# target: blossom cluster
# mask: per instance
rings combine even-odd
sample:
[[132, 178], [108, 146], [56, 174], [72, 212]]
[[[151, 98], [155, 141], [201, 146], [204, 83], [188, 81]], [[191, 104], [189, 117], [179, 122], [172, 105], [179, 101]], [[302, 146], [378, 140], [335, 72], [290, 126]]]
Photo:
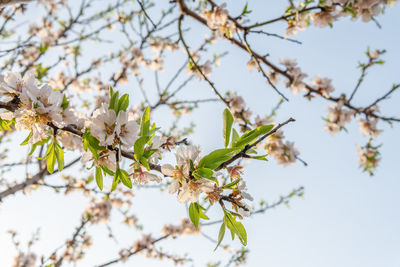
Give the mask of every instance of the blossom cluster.
[[[157, 129], [155, 124], [151, 125], [149, 107], [139, 116], [128, 109], [130, 97], [126, 94], [121, 96], [111, 88], [107, 99], [88, 117], [75, 111], [67, 97], [47, 84], [40, 84], [29, 71], [24, 77], [13, 72], [1, 77], [0, 96], [9, 111], [1, 114], [1, 118], [15, 124], [16, 130], [27, 130], [31, 132], [22, 144], [30, 144], [33, 149], [38, 145], [47, 145], [46, 156], [42, 159], [47, 161], [47, 170], [52, 174], [56, 161], [60, 172], [64, 166], [63, 148], [59, 142], [66, 148], [73, 149], [82, 153], [81, 161], [90, 168], [95, 167], [95, 179], [99, 189], [103, 190], [103, 175], [114, 176], [111, 192], [120, 181], [130, 189], [134, 183], [162, 182], [161, 177], [151, 172], [150, 165], [158, 164], [164, 150], [174, 148], [175, 145], [170, 138], [156, 135]], [[179, 202], [190, 203], [192, 212], [190, 218], [195, 228], [197, 228], [199, 218], [208, 219], [199, 201], [208, 199], [211, 204], [224, 200], [229, 201], [236, 214], [222, 206], [226, 218], [233, 220], [237, 216], [249, 216], [252, 208], [242, 200], [253, 200], [239, 171], [227, 168], [219, 171], [218, 167], [237, 153], [246, 145], [272, 129], [272, 125], [262, 125], [257, 128], [240, 137], [234, 129], [225, 129], [225, 143], [232, 130], [236, 135], [237, 141], [232, 140], [229, 148], [217, 150], [202, 158], [200, 147], [192, 145], [181, 145], [176, 148], [176, 165], [166, 163], [156, 168], [164, 176], [172, 178], [168, 193], [177, 194]], [[93, 224], [108, 221], [113, 207], [131, 202], [117, 199], [93, 199], [81, 217]], [[72, 243], [66, 248], [65, 257], [74, 262], [83, 256], [83, 247], [91, 245], [90, 238], [81, 238], [86, 242]], [[251, 113], [244, 109], [244, 100], [233, 94], [230, 101], [233, 111], [241, 114], [242, 118], [244, 113]], [[120, 168], [121, 154], [134, 149], [130, 173]], [[84, 183], [72, 180], [66, 188], [66, 193], [77, 189], [89, 192]], [[243, 244], [247, 244], [245, 231], [235, 232]], [[233, 116], [227, 108], [224, 112], [224, 119], [233, 122]], [[229, 176], [231, 182], [220, 185], [218, 179], [226, 181]], [[234, 225], [242, 229], [242, 223], [235, 221]], [[188, 221], [185, 221], [185, 231], [188, 231]], [[250, 138], [244, 136], [251, 133]], [[230, 195], [222, 195], [225, 191]], [[225, 227], [235, 227], [231, 224]]]
[[281, 64], [286, 67], [286, 72], [290, 75], [291, 79], [287, 79], [286, 86], [291, 89], [294, 95], [295, 95], [302, 91], [305, 91], [305, 84], [303, 80], [307, 77], [307, 74], [303, 73], [299, 67], [298, 67], [296, 59], [284, 58], [280, 60]]
[[371, 175], [373, 175], [374, 171], [377, 167], [380, 160], [381, 160], [380, 155], [378, 148], [380, 147], [376, 146], [373, 146], [369, 141], [363, 148], [359, 145], [357, 145], [357, 149], [359, 157], [359, 163], [361, 167], [365, 171], [369, 173]]
[[192, 234], [199, 234], [200, 232], [200, 227], [196, 228], [189, 219], [185, 218], [183, 220], [182, 218], [180, 225], [175, 225], [169, 224], [165, 225], [162, 229], [163, 234], [166, 235], [170, 235], [175, 238], [179, 235]]
[[12, 267], [34, 267], [36, 262], [36, 255], [32, 253], [28, 253], [26, 254], [21, 252], [19, 253], [18, 253], [14, 259], [13, 264], [12, 262]]
[[91, 222], [92, 223], [106, 222], [108, 221], [111, 214], [111, 212], [112, 206], [110, 201], [102, 198], [103, 199], [97, 199], [92, 201], [91, 203], [83, 213], [84, 217], [88, 218]]
[[172, 166], [171, 164], [166, 164], [162, 165], [161, 172], [165, 175], [173, 178], [173, 181], [169, 187], [169, 193], [172, 194], [178, 193], [178, 201], [183, 202], [197, 202], [201, 193], [208, 193], [213, 191], [214, 187], [214, 183], [209, 180], [204, 178], [198, 179], [191, 179], [190, 169], [191, 169], [190, 165], [197, 166], [201, 158], [201, 153], [200, 148], [192, 145], [184, 147], [179, 147], [176, 152], [176, 166]]
[[207, 24], [209, 28], [215, 30], [216, 35], [220, 37], [226, 36], [230, 37], [235, 33], [237, 29], [235, 24], [234, 22], [229, 20], [229, 16], [228, 11], [226, 8], [226, 3], [224, 3], [216, 7], [215, 5], [211, 11], [204, 7], [204, 12], [200, 15], [203, 17], [207, 20]]
[[243, 120], [246, 122], [250, 121], [250, 118], [252, 113], [249, 108], [246, 108], [246, 104], [242, 96], [240, 96], [235, 93], [230, 93], [226, 99], [226, 101], [227, 101], [235, 119], [236, 120], [238, 121]]
[[327, 123], [324, 129], [333, 135], [337, 133], [341, 130], [345, 128], [345, 125], [349, 123], [351, 120], [351, 118], [354, 114], [354, 112], [343, 107], [344, 105], [344, 100], [340, 101], [335, 105], [329, 105], [328, 107], [328, 111], [326, 121]]
[[286, 36], [288, 36], [296, 34], [298, 30], [304, 30], [308, 25], [312, 24], [318, 27], [325, 27], [330, 26], [341, 17], [346, 17], [351, 16], [353, 20], [361, 18], [362, 21], [367, 22], [374, 20], [374, 18], [384, 11], [386, 6], [395, 2], [396, 1], [380, 0], [328, 0], [326, 1], [319, 1], [319, 10], [316, 12], [304, 12], [308, 9], [300, 7], [296, 8], [293, 4], [288, 10], [288, 12], [295, 15], [288, 22], [288, 26], [286, 32]]

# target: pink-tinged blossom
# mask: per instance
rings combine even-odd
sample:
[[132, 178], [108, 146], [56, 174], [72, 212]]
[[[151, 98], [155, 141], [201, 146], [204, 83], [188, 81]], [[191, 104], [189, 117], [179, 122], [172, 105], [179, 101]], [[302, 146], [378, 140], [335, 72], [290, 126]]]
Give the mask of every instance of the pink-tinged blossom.
[[93, 223], [105, 222], [109, 221], [109, 216], [110, 218], [112, 206], [110, 200], [102, 198], [100, 199], [93, 199], [90, 204], [86, 209], [83, 214], [83, 216], [87, 218]]
[[278, 130], [276, 133], [270, 136], [266, 140], [265, 145], [265, 149], [270, 155], [274, 157], [278, 164], [282, 164], [283, 166], [287, 166], [293, 164], [296, 160], [297, 156], [301, 153], [294, 147], [294, 143], [288, 141], [284, 142], [284, 136], [282, 131]]
[[330, 79], [326, 78], [322, 78], [318, 76], [316, 76], [312, 78], [311, 82], [314, 86], [314, 89], [318, 90], [324, 97], [329, 98], [330, 94], [330, 93], [334, 91], [334, 88], [331, 83], [333, 81]]
[[290, 88], [294, 95], [298, 94], [299, 92], [304, 91], [306, 90], [306, 86], [304, 82], [302, 81], [308, 76], [304, 73], [303, 73], [299, 67], [297, 67], [297, 63], [295, 59], [285, 58], [280, 60], [280, 63], [286, 67], [286, 69], [287, 73], [291, 76], [291, 80], [287, 78], [286, 85], [289, 89]]
[[142, 167], [138, 169], [133, 169], [132, 172], [133, 182], [136, 184], [146, 184], [149, 182], [155, 182], [159, 183], [162, 181], [161, 177], [157, 175], [147, 171], [146, 170], [146, 169]]
[[342, 102], [344, 101], [340, 101], [335, 105], [330, 105], [328, 106], [327, 123], [323, 129], [327, 131], [333, 135], [337, 133], [342, 129], [343, 129], [345, 125], [351, 121], [351, 117], [353, 116], [354, 112], [350, 110], [343, 108], [344, 103]]
[[236, 32], [236, 26], [234, 22], [232, 22], [228, 21], [228, 11], [226, 8], [226, 3], [221, 4], [223, 5], [213, 7], [213, 10], [204, 10], [206, 11], [200, 15], [205, 18], [207, 21], [207, 26], [212, 29], [215, 30], [216, 35], [220, 37], [222, 37], [226, 34], [229, 38], [230, 37]]
[[359, 146], [361, 145], [357, 145], [357, 150], [359, 157], [359, 164], [362, 169], [363, 167], [363, 170], [369, 172], [372, 176], [374, 172], [374, 171], [377, 167], [381, 159], [379, 156], [380, 154], [377, 147], [374, 147], [369, 144], [368, 144], [364, 147]]
[[364, 136], [370, 136], [373, 138], [377, 138], [377, 136], [383, 131], [377, 129], [377, 125], [378, 119], [360, 119], [359, 121], [359, 125], [360, 129]]
[[21, 252], [20, 251], [14, 259], [12, 265], [12, 267], [34, 267], [36, 262], [36, 255], [32, 253], [28, 253], [26, 254]]

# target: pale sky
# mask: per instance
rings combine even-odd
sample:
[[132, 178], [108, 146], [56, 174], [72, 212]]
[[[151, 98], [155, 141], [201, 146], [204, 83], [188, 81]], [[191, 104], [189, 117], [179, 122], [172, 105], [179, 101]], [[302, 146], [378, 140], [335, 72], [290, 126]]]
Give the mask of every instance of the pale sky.
[[[257, 200], [264, 199], [271, 203], [300, 185], [305, 187], [304, 199], [293, 198], [288, 209], [285, 205], [243, 221], [248, 234], [249, 257], [247, 266], [302, 267], [400, 267], [400, 217], [398, 205], [400, 201], [399, 189], [398, 159], [400, 128], [395, 124], [393, 128], [381, 123], [377, 125], [384, 131], [377, 140], [381, 144], [382, 160], [375, 175], [371, 177], [359, 168], [356, 143], [364, 144], [367, 140], [360, 132], [354, 119], [348, 127], [348, 133], [343, 132], [333, 137], [323, 130], [324, 122], [321, 117], [326, 115], [327, 102], [317, 99], [309, 102], [300, 95], [294, 97], [286, 88], [280, 87], [291, 102], [284, 104], [278, 113], [277, 122], [294, 116], [296, 122], [284, 128], [286, 139], [293, 141], [309, 166], [305, 167], [300, 163], [287, 167], [280, 166], [271, 158], [269, 162], [254, 162], [248, 165], [245, 175], [249, 191]], [[269, 54], [272, 61], [286, 56], [297, 59], [300, 67], [311, 77], [317, 75], [332, 78], [336, 96], [343, 92], [350, 93], [356, 84], [359, 74], [358, 61], [365, 61], [364, 51], [368, 48], [388, 50], [384, 57], [386, 64], [371, 70], [354, 102], [360, 105], [367, 105], [390, 89], [391, 85], [399, 82], [400, 56], [399, 44], [400, 4], [387, 9], [385, 15], [377, 17], [383, 29], [378, 29], [374, 23], [353, 22], [344, 17], [331, 28], [320, 29], [311, 26], [293, 37], [304, 43], [300, 45], [282, 40], [259, 36], [250, 40], [254, 49]], [[12, 228], [20, 233], [19, 239], [24, 243], [37, 228], [41, 228], [40, 240], [33, 248], [34, 252], [48, 254], [70, 237], [87, 203], [86, 199], [77, 193], [70, 195], [55, 194], [46, 188], [28, 194], [8, 198], [0, 206], [0, 266], [10, 266], [16, 252], [6, 231]], [[257, 72], [248, 74], [245, 63], [249, 60], [248, 55], [224, 42], [213, 49], [220, 52], [229, 51], [229, 55], [222, 59], [221, 66], [214, 71], [211, 78], [221, 90], [232, 90], [243, 96], [254, 114], [267, 115], [279, 98]], [[185, 205], [179, 204], [174, 196], [155, 190], [133, 188], [135, 196], [132, 207], [144, 227], [144, 233], [154, 232], [155, 237], [160, 236], [163, 223], [178, 223], [186, 214]], [[94, 245], [76, 266], [94, 266], [116, 257], [120, 248], [132, 244], [141, 234], [119, 223], [121, 216], [116, 213], [112, 215], [114, 230], [118, 243], [108, 240], [106, 228], [102, 223], [90, 228], [89, 232], [94, 238]], [[195, 144], [201, 145], [205, 153], [222, 146], [222, 112], [225, 107], [221, 103], [205, 104], [183, 119], [183, 125], [187, 125], [192, 121], [196, 123], [195, 134], [189, 139]], [[175, 240], [167, 240], [158, 244], [165, 250], [183, 255], [187, 252], [194, 260], [193, 266], [204, 266], [208, 262], [227, 261], [227, 255], [220, 249], [214, 253], [214, 244], [200, 235], [179, 237]], [[249, 1], [249, 9], [254, 10], [254, 17], [273, 17], [285, 8], [279, 1]], [[190, 84], [183, 95], [190, 99], [213, 96], [207, 84], [196, 82]], [[153, 261], [139, 255], [130, 259], [125, 265], [119, 263], [113, 266], [174, 266], [170, 261]], [[398, 94], [381, 105], [382, 114], [399, 116]], [[185, 24], [193, 29], [185, 38], [195, 48], [196, 35], [204, 35], [205, 29], [185, 18]], [[161, 127], [167, 127], [171, 117], [164, 107], [152, 114], [152, 119]], [[134, 104], [138, 104], [141, 96], [134, 82], [118, 89], [132, 93]], [[167, 60], [168, 66], [178, 66], [186, 59], [184, 54], [179, 52], [175, 58]], [[285, 25], [278, 22], [267, 31], [283, 34]], [[219, 225], [203, 229], [211, 237], [217, 238]], [[150, 92], [154, 92], [153, 75], [148, 74], [145, 78]], [[221, 219], [220, 209], [211, 209], [210, 218]], [[239, 248], [239, 240], [231, 241], [227, 234], [223, 242]], [[167, 69], [161, 76], [161, 81], [165, 83], [172, 72]], [[25, 152], [26, 147], [13, 152], [14, 160], [21, 158], [21, 150]], [[18, 145], [27, 134], [23, 133], [14, 136]], [[23, 177], [24, 169], [11, 174]]]

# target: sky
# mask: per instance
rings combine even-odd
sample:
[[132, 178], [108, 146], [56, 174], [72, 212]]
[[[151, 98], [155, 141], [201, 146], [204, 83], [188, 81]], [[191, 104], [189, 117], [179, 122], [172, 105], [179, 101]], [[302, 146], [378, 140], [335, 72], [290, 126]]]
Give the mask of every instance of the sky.
[[[294, 141], [308, 167], [298, 163], [288, 167], [279, 166], [272, 158], [269, 162], [255, 162], [248, 165], [244, 174], [250, 193], [258, 200], [263, 199], [271, 203], [300, 185], [305, 187], [304, 199], [294, 198], [289, 208], [283, 205], [267, 212], [247, 219], [243, 222], [248, 234], [248, 248], [250, 252], [247, 266], [302, 267], [376, 267], [395, 267], [400, 265], [400, 215], [398, 211], [400, 178], [398, 172], [399, 126], [377, 125], [384, 130], [377, 142], [383, 144], [381, 149], [382, 159], [374, 177], [359, 169], [356, 143], [363, 144], [368, 140], [361, 134], [355, 121], [348, 126], [348, 131], [332, 136], [323, 130], [327, 103], [319, 98], [310, 102], [299, 95], [294, 97], [287, 89], [283, 89], [290, 101], [282, 106], [275, 120], [282, 121], [294, 116], [296, 122], [283, 128], [288, 140]], [[311, 76], [317, 75], [332, 78], [336, 96], [339, 92], [351, 93], [359, 76], [358, 61], [365, 61], [364, 51], [368, 48], [388, 50], [384, 57], [386, 64], [370, 71], [354, 101], [357, 105], [367, 105], [391, 88], [392, 83], [399, 82], [400, 56], [399, 43], [400, 5], [396, 5], [377, 18], [383, 28], [379, 29], [374, 23], [353, 22], [347, 17], [335, 23], [333, 28], [320, 28], [310, 27], [294, 36], [302, 45], [268, 37], [256, 37], [249, 40], [255, 50], [268, 53], [274, 62], [286, 56], [296, 58], [302, 70]], [[0, 205], [0, 266], [10, 266], [15, 251], [6, 232], [10, 229], [18, 230], [20, 241], [26, 241], [37, 228], [41, 228], [41, 238], [34, 248], [35, 252], [51, 252], [72, 234], [87, 203], [86, 199], [77, 193], [68, 196], [58, 195], [46, 189], [41, 189], [30, 194], [11, 197]], [[246, 64], [249, 56], [223, 42], [215, 46], [215, 51], [230, 51], [210, 77], [219, 89], [236, 91], [242, 95], [254, 114], [268, 114], [279, 98], [257, 72], [247, 73]], [[154, 232], [158, 237], [163, 223], [176, 223], [187, 214], [185, 206], [178, 203], [174, 196], [154, 190], [133, 188], [135, 196], [133, 208], [144, 227], [144, 232]], [[205, 153], [222, 146], [222, 104], [205, 104], [183, 119], [182, 123], [188, 125], [192, 120], [196, 125], [195, 132], [190, 139], [195, 144], [200, 144]], [[107, 240], [107, 228], [103, 225], [97, 225], [88, 232], [96, 237], [94, 246], [77, 266], [94, 266], [115, 257], [121, 247], [131, 244], [141, 234], [118, 223], [119, 214], [113, 214], [117, 243]], [[160, 243], [164, 250], [177, 252], [181, 255], [187, 252], [195, 261], [188, 266], [204, 266], [208, 262], [226, 261], [228, 255], [220, 250], [214, 252], [214, 244], [200, 235], [182, 237]], [[270, 18], [285, 8], [279, 1], [249, 1], [249, 8], [256, 18], [265, 18], [267, 10]], [[206, 83], [195, 82], [182, 94], [188, 98], [213, 96]], [[186, 18], [184, 24], [193, 28], [186, 36], [188, 43], [196, 47], [197, 36], [203, 36], [206, 31]], [[400, 96], [396, 95], [380, 106], [383, 114], [398, 115], [400, 110], [397, 104]], [[147, 259], [139, 254], [122, 266], [159, 266], [160, 262]], [[160, 127], [166, 127], [171, 115], [162, 107], [151, 116]], [[138, 104], [141, 97], [135, 85], [129, 84], [118, 89], [133, 94], [133, 103]], [[270, 27], [267, 31], [283, 34], [286, 25], [278, 23]], [[179, 52], [178, 57], [166, 62], [172, 66], [178, 65], [186, 59], [184, 54]], [[204, 232], [213, 237], [217, 236], [219, 226], [204, 228]], [[167, 70], [160, 77], [161, 83], [165, 83], [172, 73]], [[230, 241], [227, 235], [224, 243], [239, 247], [238, 240]], [[217, 219], [221, 216], [218, 209], [212, 209], [210, 215]], [[232, 13], [240, 12], [241, 6], [232, 6]], [[147, 75], [149, 89], [154, 77]], [[22, 141], [25, 135], [20, 133], [15, 138]], [[173, 266], [170, 262], [163, 260], [162, 265]], [[16, 170], [14, 175], [20, 175], [23, 170]], [[16, 158], [20, 158], [17, 152], [13, 152]]]

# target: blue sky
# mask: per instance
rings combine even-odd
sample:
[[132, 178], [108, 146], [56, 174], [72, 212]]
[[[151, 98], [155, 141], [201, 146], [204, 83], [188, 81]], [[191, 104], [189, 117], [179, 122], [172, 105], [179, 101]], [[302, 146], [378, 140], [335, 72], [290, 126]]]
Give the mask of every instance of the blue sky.
[[[299, 163], [289, 167], [278, 166], [272, 158], [268, 163], [258, 162], [249, 164], [245, 174], [249, 190], [256, 199], [264, 199], [271, 202], [299, 186], [305, 186], [305, 199], [293, 199], [289, 208], [282, 206], [244, 221], [247, 230], [250, 253], [247, 266], [306, 267], [337, 267], [394, 267], [400, 265], [400, 216], [398, 211], [400, 178], [398, 173], [399, 129], [398, 124], [391, 128], [381, 122], [378, 126], [384, 130], [377, 141], [382, 144], [382, 160], [375, 176], [371, 177], [358, 168], [356, 143], [364, 144], [367, 140], [361, 134], [355, 121], [348, 126], [348, 133], [343, 132], [333, 137], [323, 130], [324, 123], [321, 118], [326, 114], [327, 102], [317, 99], [309, 102], [299, 95], [295, 97], [287, 89], [281, 88], [291, 101], [284, 104], [278, 114], [277, 121], [282, 121], [291, 116], [297, 121], [283, 129], [288, 140], [294, 141], [302, 156], [309, 164], [308, 168]], [[393, 83], [399, 82], [400, 56], [399, 45], [400, 5], [386, 9], [386, 15], [378, 17], [383, 29], [378, 29], [374, 23], [351, 22], [347, 17], [336, 22], [333, 28], [322, 29], [311, 27], [295, 36], [303, 45], [266, 37], [258, 36], [250, 40], [254, 49], [269, 54], [272, 61], [286, 56], [296, 58], [301, 68], [311, 77], [318, 74], [333, 79], [336, 95], [342, 92], [350, 93], [355, 86], [359, 73], [356, 62], [365, 60], [363, 53], [367, 47], [388, 50], [384, 57], [386, 64], [371, 70], [354, 102], [365, 106], [387, 91]], [[41, 239], [33, 249], [38, 252], [51, 251], [71, 235], [87, 202], [81, 195], [75, 194], [65, 197], [43, 189], [31, 194], [8, 198], [0, 207], [0, 266], [9, 266], [15, 252], [5, 231], [11, 228], [21, 232], [21, 239], [27, 240], [32, 232], [41, 227]], [[222, 42], [213, 49], [220, 52], [229, 50], [229, 55], [222, 59], [222, 65], [213, 72], [212, 79], [222, 91], [229, 90], [236, 91], [245, 98], [248, 105], [255, 114], [267, 115], [279, 98], [257, 73], [248, 74], [245, 64], [249, 59], [248, 55]], [[154, 190], [133, 189], [135, 194], [133, 209], [140, 217], [145, 232], [155, 231], [157, 237], [164, 222], [173, 223], [186, 216], [185, 207], [177, 202], [174, 196]], [[204, 154], [222, 145], [221, 116], [224, 105], [212, 103], [204, 105], [183, 120], [183, 124], [196, 123], [196, 130], [190, 141], [203, 147]], [[124, 226], [118, 226], [118, 214], [113, 214], [119, 244], [107, 240], [107, 228], [103, 225], [95, 226], [89, 233], [96, 237], [96, 242], [79, 266], [92, 266], [114, 257], [122, 246], [132, 243], [140, 234]], [[226, 254], [220, 250], [213, 253], [214, 245], [201, 236], [186, 236], [175, 240], [166, 241], [160, 245], [168, 251], [189, 252], [195, 261], [194, 266], [204, 266], [206, 262], [226, 259]], [[252, 15], [262, 18], [267, 12], [271, 18], [285, 7], [276, 1], [249, 1], [249, 8], [254, 11]], [[186, 98], [212, 95], [206, 83], [194, 82], [183, 93]], [[395, 96], [380, 106], [383, 114], [398, 115], [400, 110], [397, 104], [400, 96]], [[201, 36], [206, 32], [200, 26], [185, 19], [185, 23], [194, 29], [185, 38], [195, 48], [196, 36]], [[166, 109], [162, 108], [153, 114], [153, 119], [161, 126], [166, 126], [171, 117]], [[159, 262], [149, 261], [144, 256], [136, 256], [125, 266], [159, 266]], [[119, 88], [133, 94], [135, 104], [139, 104], [140, 94], [133, 83]], [[177, 60], [185, 61], [185, 55], [179, 52], [176, 57], [166, 62], [172, 66], [178, 65]], [[278, 23], [267, 30], [283, 34], [285, 25]], [[218, 226], [204, 230], [211, 236], [216, 237], [218, 230]], [[161, 82], [166, 81], [172, 73], [167, 69], [161, 76]], [[149, 74], [147, 88], [151, 88], [153, 76]], [[210, 215], [218, 218], [222, 215], [216, 209]], [[15, 175], [22, 175], [24, 170], [16, 170]], [[236, 12], [242, 8], [238, 6], [231, 9]], [[238, 247], [238, 241], [234, 240], [233, 245]], [[173, 265], [165, 261], [163, 265]], [[225, 242], [231, 242], [227, 236]], [[24, 134], [18, 140], [23, 140]]]

